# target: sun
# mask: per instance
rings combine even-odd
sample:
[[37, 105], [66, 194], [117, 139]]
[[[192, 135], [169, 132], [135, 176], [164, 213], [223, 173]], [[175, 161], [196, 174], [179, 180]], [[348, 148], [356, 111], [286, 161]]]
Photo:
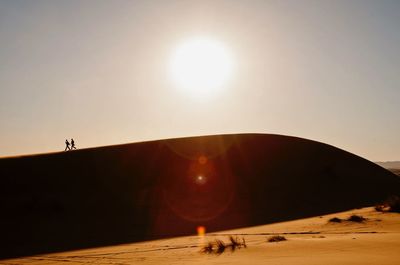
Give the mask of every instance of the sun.
[[180, 44], [173, 53], [171, 57], [169, 68], [172, 78], [178, 87], [189, 94], [195, 97], [202, 97], [216, 95], [225, 86], [233, 71], [233, 59], [228, 49], [220, 42], [216, 40], [208, 38], [192, 38]]

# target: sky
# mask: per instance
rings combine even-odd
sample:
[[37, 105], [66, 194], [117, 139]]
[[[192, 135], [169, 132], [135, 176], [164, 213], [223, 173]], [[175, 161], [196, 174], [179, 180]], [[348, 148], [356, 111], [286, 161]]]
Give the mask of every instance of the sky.
[[[400, 160], [400, 1], [323, 1], [118, 1], [39, 1], [0, 0], [0, 156], [8, 156], [59, 151], [64, 151], [64, 139], [73, 137], [78, 148], [91, 147], [187, 136], [233, 133], [269, 133], [297, 136], [330, 144], [373, 161]], [[197, 37], [213, 39], [223, 44], [233, 57], [234, 69], [229, 79], [218, 92], [205, 97], [196, 97], [196, 92], [182, 91], [170, 77], [170, 57], [180, 44]]]

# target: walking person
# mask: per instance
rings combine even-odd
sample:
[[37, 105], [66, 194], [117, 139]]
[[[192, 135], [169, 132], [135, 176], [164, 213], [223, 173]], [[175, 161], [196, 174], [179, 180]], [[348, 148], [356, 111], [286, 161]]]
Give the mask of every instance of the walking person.
[[71, 150], [69, 141], [66, 139], [65, 142], [66, 146], [64, 151]]
[[76, 150], [75, 143], [72, 137], [71, 140], [71, 150], [74, 149]]

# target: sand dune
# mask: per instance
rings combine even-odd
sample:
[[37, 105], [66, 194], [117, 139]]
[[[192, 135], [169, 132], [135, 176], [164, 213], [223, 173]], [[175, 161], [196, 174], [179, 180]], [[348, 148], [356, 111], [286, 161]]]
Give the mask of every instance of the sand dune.
[[[254, 227], [219, 232], [205, 235], [204, 237], [192, 236], [166, 239], [76, 251], [41, 255], [23, 258], [0, 261], [0, 264], [8, 265], [15, 264], [28, 264], [33, 265], [44, 264], [164, 264], [288, 264], [311, 265], [315, 264], [350, 265], [378, 264], [382, 265], [397, 264], [400, 258], [400, 214], [376, 212], [373, 207], [361, 209], [304, 219]], [[227, 235], [235, 235], [246, 238], [247, 247], [232, 252], [228, 250], [219, 255], [201, 253], [201, 249], [208, 241], [212, 241], [216, 238], [227, 242]], [[354, 214], [360, 215], [368, 219], [364, 222], [358, 223], [345, 222], [341, 223], [329, 223], [329, 218], [336, 217], [345, 219]], [[266, 242], [269, 236], [278, 234], [284, 236], [288, 241], [273, 243]]]
[[385, 168], [390, 169], [400, 169], [400, 161], [387, 161], [385, 162], [375, 162], [379, 165]]
[[[4, 159], [0, 160], [1, 183], [0, 190], [0, 232], [1, 236], [0, 259], [46, 253], [195, 234], [196, 226], [203, 225], [209, 232], [274, 223], [347, 210], [372, 205], [392, 194], [400, 194], [400, 181], [398, 177], [373, 163], [332, 146], [304, 139], [277, 135], [243, 134], [183, 138], [87, 149], [63, 153]], [[296, 241], [291, 241], [286, 246], [292, 246]]]
[[388, 170], [397, 175], [400, 176], [400, 169], [388, 169]]

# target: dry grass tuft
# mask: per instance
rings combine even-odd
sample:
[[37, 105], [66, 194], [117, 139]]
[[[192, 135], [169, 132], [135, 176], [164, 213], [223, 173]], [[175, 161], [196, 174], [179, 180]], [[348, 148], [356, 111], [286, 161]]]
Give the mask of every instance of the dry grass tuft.
[[217, 239], [215, 242], [216, 244], [215, 243], [216, 247], [216, 254], [221, 254], [225, 251], [226, 247], [227, 247], [223, 241]]
[[232, 251], [233, 251], [237, 248], [241, 249], [240, 248], [242, 247], [247, 248], [247, 247], [244, 237], [243, 237], [241, 241], [240, 241], [238, 237], [236, 237], [230, 236], [229, 239], [231, 243], [230, 244]]
[[367, 219], [362, 216], [356, 215], [351, 215], [347, 220], [348, 221], [360, 223], [364, 222]]
[[209, 242], [201, 249], [201, 252], [208, 254], [214, 253], [213, 252], [213, 243]]
[[277, 235], [275, 236], [269, 237], [267, 241], [270, 242], [279, 242], [288, 240], [283, 236]]
[[337, 217], [334, 217], [328, 220], [330, 221], [327, 222], [336, 223], [341, 223], [342, 221], [343, 220]]
[[205, 246], [202, 247], [201, 251], [202, 253], [211, 254], [215, 254], [219, 255], [223, 253], [226, 249], [230, 249], [232, 252], [243, 247], [246, 248], [247, 246], [244, 238], [243, 237], [241, 241], [240, 239], [236, 237], [230, 236], [229, 239], [230, 243], [225, 243], [221, 240], [217, 239], [212, 242], [208, 242]]
[[328, 222], [331, 223], [342, 223], [343, 221], [354, 222], [361, 223], [367, 220], [367, 219], [362, 216], [358, 215], [352, 215], [346, 219], [345, 220], [337, 217], [330, 218]]

